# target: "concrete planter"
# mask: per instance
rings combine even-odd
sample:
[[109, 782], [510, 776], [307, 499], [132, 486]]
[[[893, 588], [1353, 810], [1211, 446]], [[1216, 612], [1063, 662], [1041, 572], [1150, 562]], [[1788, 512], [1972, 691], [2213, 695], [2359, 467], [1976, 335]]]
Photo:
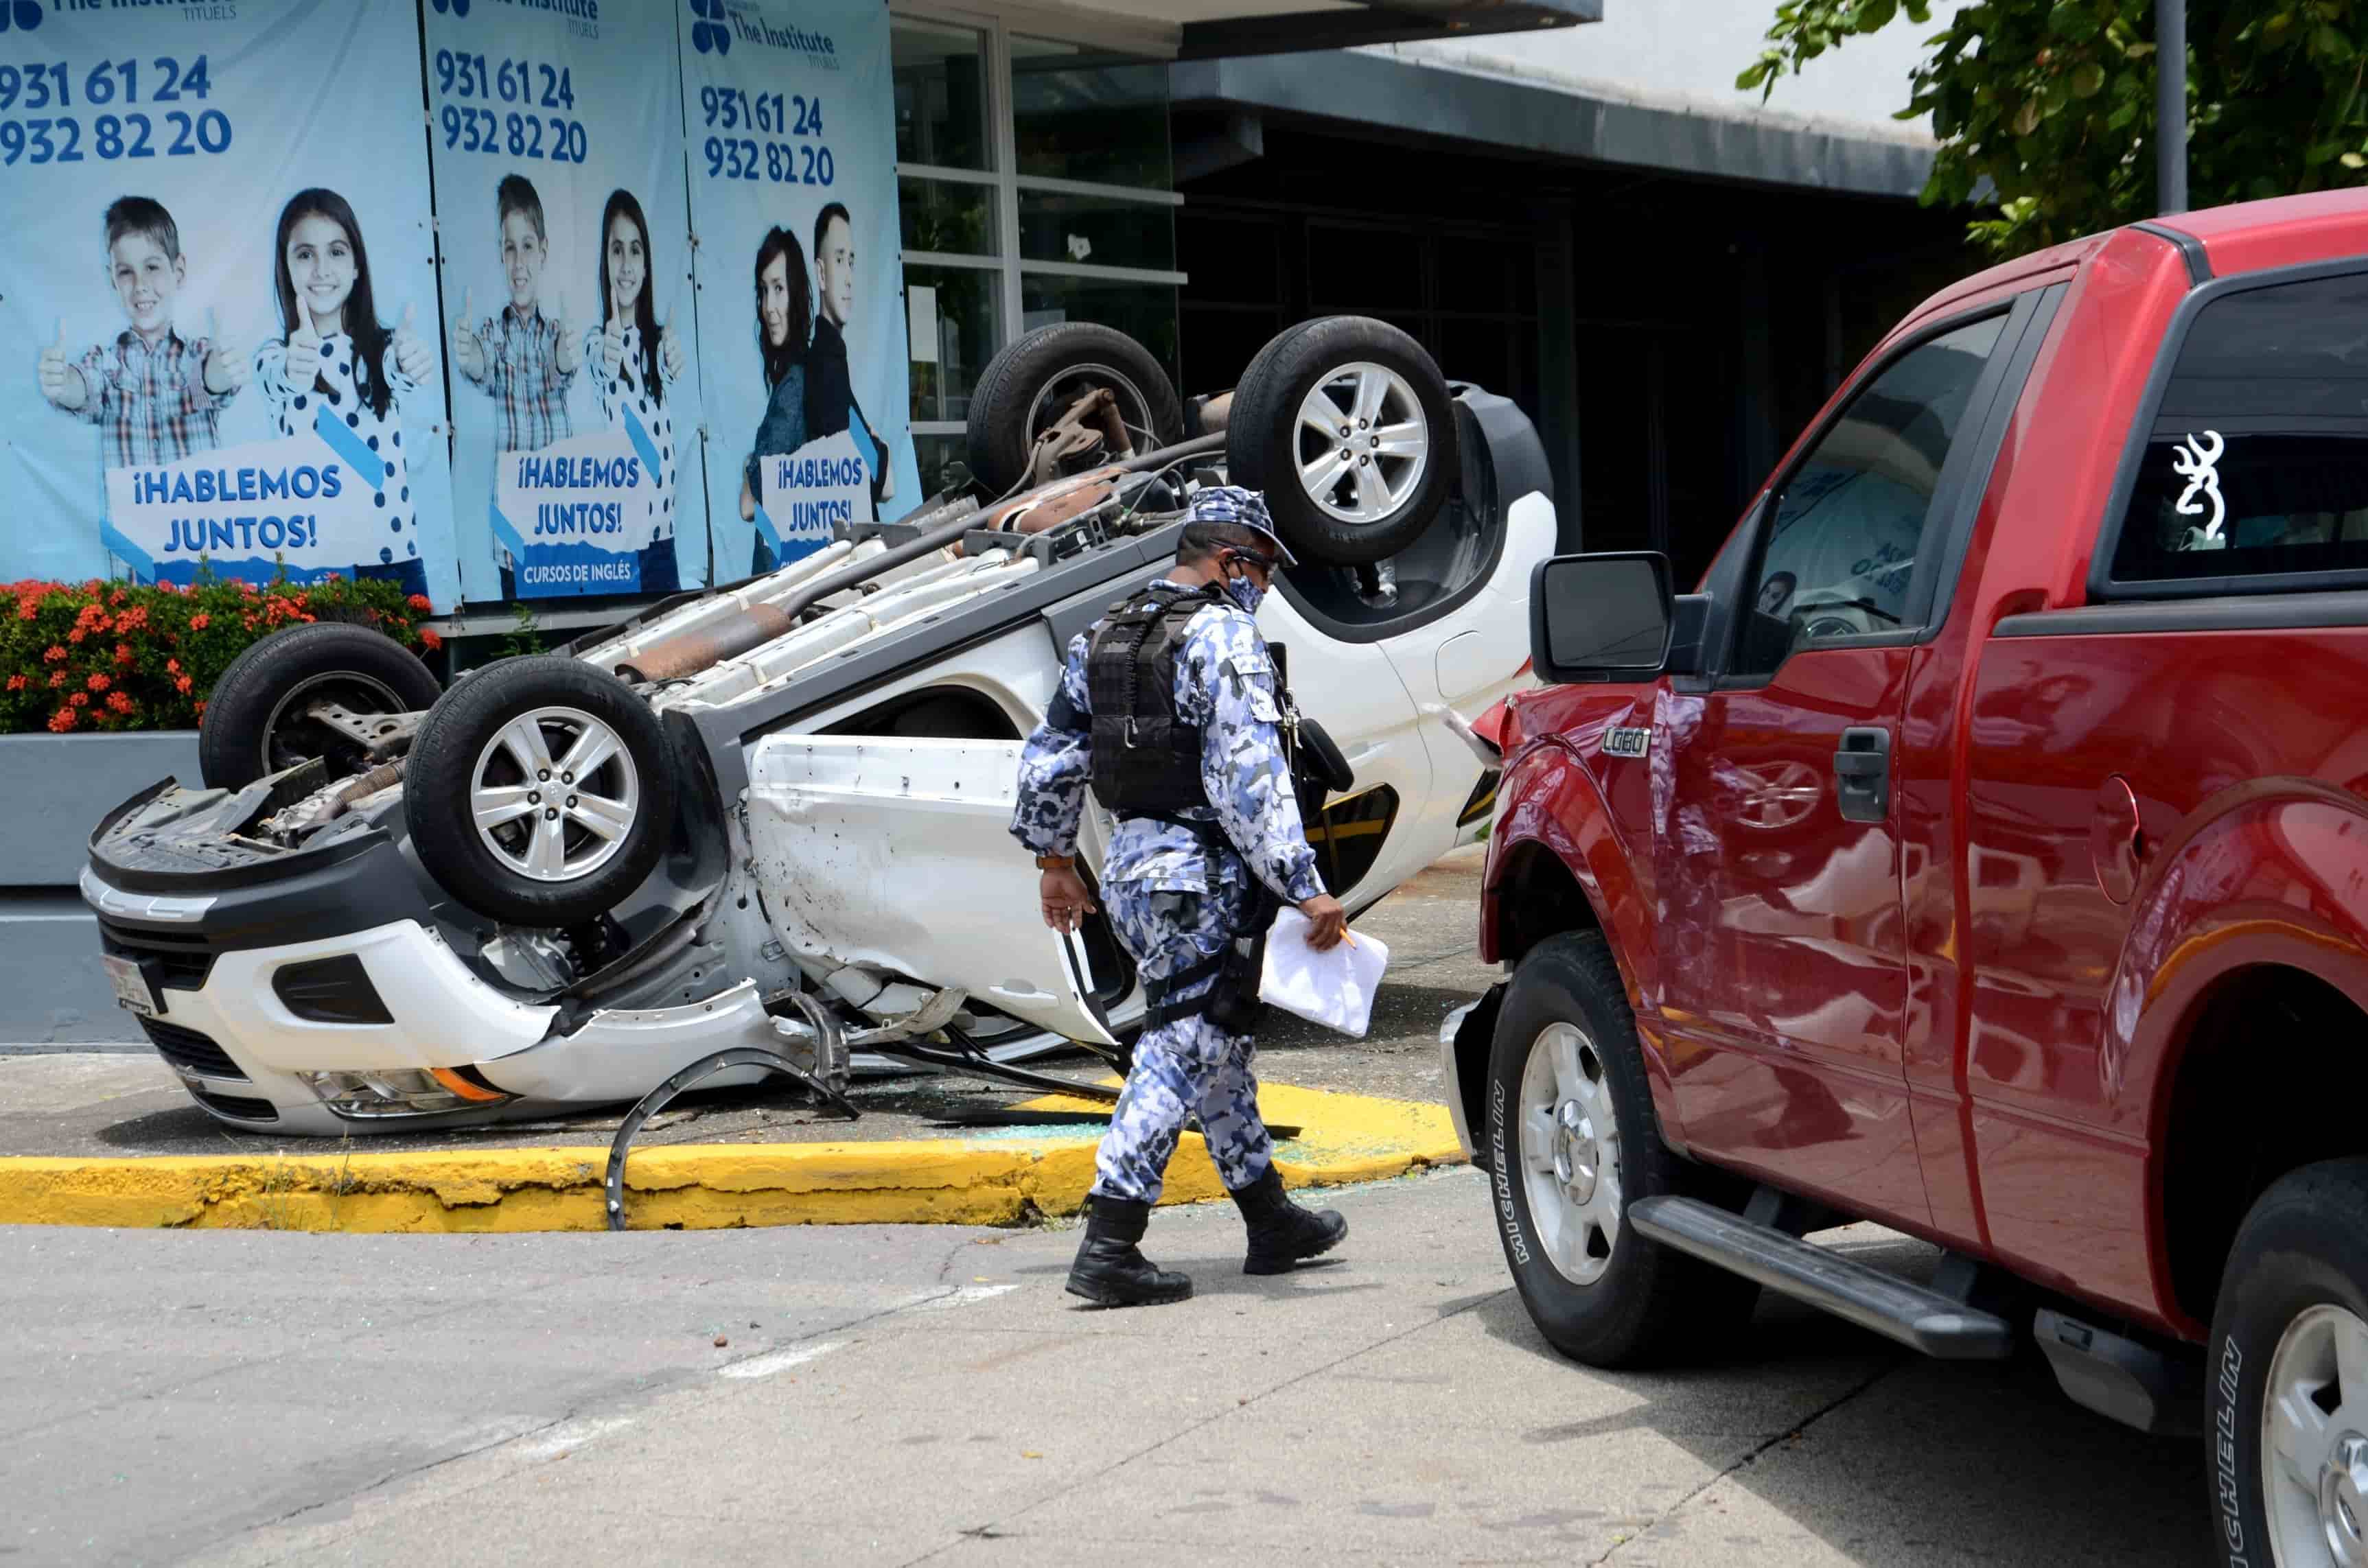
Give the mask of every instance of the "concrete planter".
[[135, 1018], [116, 1007], [101, 967], [96, 921], [76, 891], [90, 832], [109, 810], [168, 776], [193, 786], [199, 781], [196, 732], [162, 732], [111, 734], [0, 736], [0, 1045], [97, 1045], [143, 1040]]
[[148, 786], [170, 776], [194, 787], [199, 781], [198, 735], [194, 730], [108, 734], [0, 736], [0, 799], [8, 808], [0, 817], [0, 886], [74, 888], [85, 861], [87, 835], [106, 812]]

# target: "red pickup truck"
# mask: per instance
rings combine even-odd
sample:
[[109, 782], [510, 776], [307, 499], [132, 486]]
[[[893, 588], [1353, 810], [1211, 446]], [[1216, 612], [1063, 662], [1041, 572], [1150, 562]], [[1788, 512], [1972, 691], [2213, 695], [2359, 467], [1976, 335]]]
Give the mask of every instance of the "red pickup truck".
[[[1480, 946], [1508, 975], [1443, 1035], [1450, 1102], [1491, 1182], [1496, 1221], [1520, 1295], [1544, 1335], [1569, 1356], [1606, 1366], [1684, 1352], [1775, 1289], [1941, 1357], [1999, 1358], [2036, 1342], [2074, 1399], [2141, 1428], [2204, 1436], [2214, 1537], [2232, 1565], [2368, 1563], [2368, 193], [2283, 198], [2136, 224], [1994, 267], [1930, 299], [1878, 346], [1772, 474], [1693, 595], [1674, 596], [1661, 556], [1584, 554], [1543, 562], [1531, 590], [1536, 687], [1493, 710], [1480, 728], [1504, 756]], [[1807, 1238], [1863, 1218], [1944, 1248], [1930, 1280], [1883, 1274]]]

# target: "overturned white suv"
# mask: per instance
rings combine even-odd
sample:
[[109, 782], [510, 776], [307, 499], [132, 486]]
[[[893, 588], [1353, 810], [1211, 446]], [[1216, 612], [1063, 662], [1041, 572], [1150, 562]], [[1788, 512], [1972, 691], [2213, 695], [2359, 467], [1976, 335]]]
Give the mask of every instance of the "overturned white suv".
[[[1282, 574], [1258, 615], [1304, 714], [1328, 731], [1331, 798], [1310, 828], [1326, 883], [1355, 913], [1486, 826], [1495, 784], [1489, 752], [1459, 720], [1527, 681], [1530, 579], [1557, 540], [1547, 465], [1531, 423], [1505, 399], [1445, 381], [1412, 338], [1364, 318], [1324, 318], [1282, 333], [1228, 394], [1182, 405], [1148, 354], [1105, 328], [1051, 327], [1015, 343], [981, 378], [965, 477], [899, 525], [868, 525], [766, 576], [673, 599], [555, 654], [504, 659], [438, 687], [393, 642], [355, 626], [309, 625], [259, 643], [216, 687], [201, 743], [207, 789], [161, 783], [111, 812], [92, 836], [84, 883], [116, 990], [203, 1108], [233, 1127], [310, 1135], [462, 1125], [787, 1071], [832, 1098], [868, 1063], [1010, 1064], [1073, 1041], [1115, 1054], [1144, 1008], [1132, 964], [1099, 917], [1065, 937], [1038, 921], [1032, 862], [1008, 835], [1019, 746], [1053, 696], [1068, 638], [1170, 562], [1191, 491], [1225, 480], [1259, 488], [1303, 564]], [[1088, 864], [1110, 826], [1088, 812]]]

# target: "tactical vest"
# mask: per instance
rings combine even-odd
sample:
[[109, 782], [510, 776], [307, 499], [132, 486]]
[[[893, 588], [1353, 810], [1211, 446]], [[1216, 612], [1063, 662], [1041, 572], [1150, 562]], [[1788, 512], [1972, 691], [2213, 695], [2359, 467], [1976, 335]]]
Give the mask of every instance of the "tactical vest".
[[1175, 704], [1176, 663], [1189, 620], [1203, 608], [1229, 602], [1212, 585], [1190, 590], [1167, 585], [1131, 597], [1111, 606], [1088, 650], [1086, 670], [1090, 710], [1091, 787], [1097, 800], [1114, 814], [1161, 817], [1208, 804], [1201, 776], [1202, 728], [1178, 720]]

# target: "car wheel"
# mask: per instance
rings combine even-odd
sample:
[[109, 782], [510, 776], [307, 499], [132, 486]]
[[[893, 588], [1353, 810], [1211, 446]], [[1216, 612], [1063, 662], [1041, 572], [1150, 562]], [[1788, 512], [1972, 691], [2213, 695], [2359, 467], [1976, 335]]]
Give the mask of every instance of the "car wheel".
[[199, 771], [207, 787], [233, 790], [314, 756], [325, 759], [332, 778], [360, 773], [372, 765], [365, 745], [350, 734], [310, 716], [314, 704], [332, 703], [359, 716], [394, 715], [427, 710], [444, 689], [416, 654], [380, 631], [352, 624], [321, 621], [279, 631], [251, 645], [230, 664], [209, 694], [199, 730]]
[[460, 683], [429, 712], [414, 744], [404, 783], [406, 817], [420, 862], [439, 883], [470, 908], [502, 922], [541, 927], [564, 926], [598, 917], [647, 877], [662, 852], [674, 813], [674, 784], [663, 727], [646, 703], [620, 680], [578, 660], [549, 655], [500, 660]]
[[1644, 1197], [1690, 1190], [1691, 1170], [1660, 1142], [1634, 1018], [1610, 949], [1600, 935], [1571, 933], [1547, 938], [1522, 959], [1503, 997], [1486, 1082], [1487, 1158], [1500, 1242], [1525, 1307], [1541, 1332], [1561, 1353], [1596, 1366], [1634, 1365], [1664, 1358], [1693, 1338], [1729, 1328], [1748, 1314], [1759, 1292], [1751, 1282], [1645, 1239], [1623, 1224], [1627, 1205]]
[[1081, 396], [1106, 387], [1116, 396], [1119, 415], [1142, 449], [1157, 449], [1178, 442], [1183, 426], [1183, 409], [1168, 376], [1149, 352], [1125, 334], [1093, 323], [1064, 323], [1030, 331], [995, 356], [979, 377], [966, 426], [970, 466], [975, 477], [994, 493], [1015, 491], [1027, 478], [1035, 440]]
[[2323, 1568], [2368, 1562], [2368, 1161], [2351, 1159], [2304, 1167], [2274, 1183], [2246, 1216], [2226, 1266], [2214, 1312], [2207, 1370], [2206, 1469], [2220, 1557], [2225, 1563]]
[[1295, 553], [1322, 565], [1349, 566], [1374, 562], [1404, 551], [1429, 526], [1451, 492], [1457, 472], [1456, 427], [1446, 381], [1429, 354], [1410, 335], [1384, 323], [1360, 317], [1333, 317], [1302, 324], [1273, 340], [1245, 374], [1227, 423], [1229, 473], [1234, 483], [1262, 492], [1277, 526]]

